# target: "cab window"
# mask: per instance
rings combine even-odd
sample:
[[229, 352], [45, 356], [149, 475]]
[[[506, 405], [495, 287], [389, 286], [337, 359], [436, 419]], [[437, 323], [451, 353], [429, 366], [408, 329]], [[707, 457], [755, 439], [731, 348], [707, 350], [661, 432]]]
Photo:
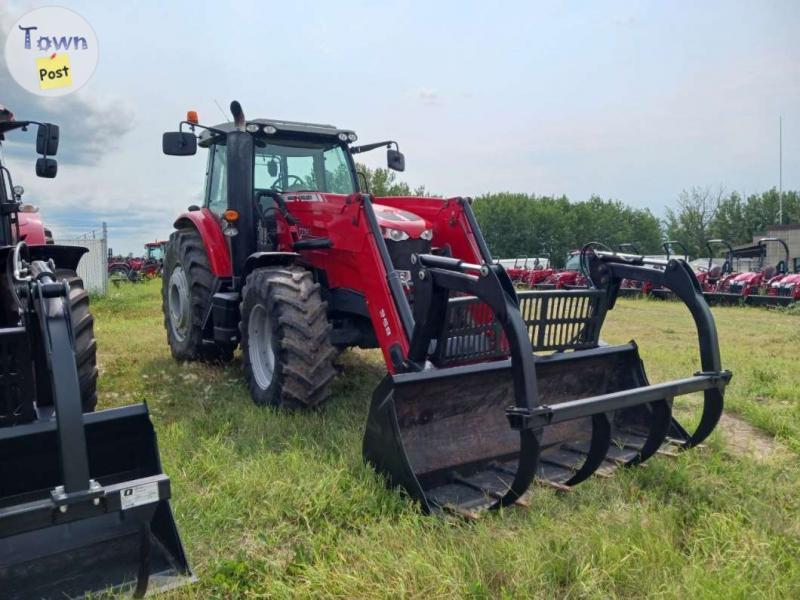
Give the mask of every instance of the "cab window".
[[207, 208], [216, 214], [221, 215], [228, 207], [227, 195], [226, 146], [215, 143], [211, 150], [209, 160], [209, 175], [207, 179], [206, 204]]

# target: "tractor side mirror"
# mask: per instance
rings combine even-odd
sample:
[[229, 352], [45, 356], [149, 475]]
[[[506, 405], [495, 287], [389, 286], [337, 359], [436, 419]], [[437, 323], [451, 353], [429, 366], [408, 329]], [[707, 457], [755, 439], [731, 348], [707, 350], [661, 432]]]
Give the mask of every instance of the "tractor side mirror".
[[36, 150], [38, 154], [50, 156], [55, 156], [57, 153], [59, 142], [60, 133], [59, 126], [51, 123], [45, 123], [38, 126], [36, 144]]
[[38, 158], [36, 164], [36, 176], [44, 178], [55, 178], [57, 173], [57, 162], [55, 159], [47, 158]]
[[184, 156], [195, 155], [197, 151], [197, 141], [195, 135], [189, 132], [164, 132], [162, 139], [162, 150], [164, 154], [174, 156]]
[[398, 150], [392, 149], [387, 149], [387, 165], [389, 169], [396, 171], [401, 172], [405, 170], [405, 161], [403, 153]]

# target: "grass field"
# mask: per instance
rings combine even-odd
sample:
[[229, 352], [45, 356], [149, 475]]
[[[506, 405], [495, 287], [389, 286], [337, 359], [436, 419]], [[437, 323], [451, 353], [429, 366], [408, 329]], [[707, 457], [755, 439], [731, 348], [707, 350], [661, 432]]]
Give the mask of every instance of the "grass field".
[[[215, 598], [308, 597], [561, 597], [800, 598], [800, 383], [797, 350], [800, 340], [800, 316], [745, 308], [714, 308], [720, 333], [724, 365], [735, 373], [726, 398], [728, 416], [704, 448], [681, 454], [678, 458], [654, 457], [644, 467], [619, 471], [612, 479], [594, 478], [567, 494], [537, 487], [530, 509], [514, 507], [473, 522], [425, 517], [397, 491], [390, 491], [361, 458], [361, 438], [372, 389], [385, 372], [377, 351], [348, 351], [340, 357], [345, 371], [335, 380], [332, 400], [320, 413], [290, 414], [254, 407], [243, 384], [238, 360], [227, 366], [174, 363], [166, 344], [160, 308], [160, 281], [117, 290], [94, 302], [100, 366], [100, 409], [147, 400], [158, 432], [163, 463], [173, 482], [173, 507], [186, 549], [200, 582], [168, 597]], [[614, 343], [637, 339], [652, 382], [689, 375], [698, 369], [695, 335], [687, 310], [675, 302], [623, 301], [610, 315], [602, 337]]]

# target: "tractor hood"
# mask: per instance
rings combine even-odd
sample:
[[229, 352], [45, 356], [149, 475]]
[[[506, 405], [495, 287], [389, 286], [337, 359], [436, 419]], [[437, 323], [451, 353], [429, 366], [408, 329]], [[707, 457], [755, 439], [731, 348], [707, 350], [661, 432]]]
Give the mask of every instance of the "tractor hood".
[[743, 284], [756, 282], [762, 278], [763, 274], [759, 272], [746, 272], [737, 275], [731, 279], [731, 283]]
[[800, 273], [796, 273], [785, 276], [779, 280], [771, 284], [771, 287], [776, 288], [793, 287], [800, 284]]
[[397, 208], [375, 203], [373, 206], [379, 226], [383, 229], [389, 229], [404, 232], [412, 239], [418, 239], [422, 237], [424, 232], [431, 230], [431, 224], [417, 215], [413, 213]]

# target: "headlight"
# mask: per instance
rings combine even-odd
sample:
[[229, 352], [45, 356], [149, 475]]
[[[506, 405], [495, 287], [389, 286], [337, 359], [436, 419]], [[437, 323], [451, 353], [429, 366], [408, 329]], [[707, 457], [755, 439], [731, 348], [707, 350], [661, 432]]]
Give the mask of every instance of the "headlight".
[[223, 219], [221, 220], [222, 232], [226, 237], [233, 237], [238, 235], [238, 230], [233, 223]]
[[390, 228], [382, 228], [383, 236], [386, 238], [396, 242], [403, 241], [409, 239], [409, 234], [401, 230]]
[[351, 133], [348, 134], [347, 137], [350, 142], [354, 142], [358, 139], [356, 134], [351, 132]]
[[432, 240], [433, 234], [433, 233], [432, 229], [425, 229], [420, 236], [421, 239], [428, 241]]
[[263, 130], [265, 134], [270, 134], [270, 135], [274, 134], [278, 131], [277, 130], [274, 126], [270, 125], [265, 125], [267, 126], [264, 126]]
[[257, 133], [260, 129], [258, 124], [254, 123], [248, 123], [245, 128], [245, 130], [249, 133]]
[[348, 141], [348, 137], [346, 133], [339, 133], [338, 135], [338, 139], [344, 142], [346, 142]]

